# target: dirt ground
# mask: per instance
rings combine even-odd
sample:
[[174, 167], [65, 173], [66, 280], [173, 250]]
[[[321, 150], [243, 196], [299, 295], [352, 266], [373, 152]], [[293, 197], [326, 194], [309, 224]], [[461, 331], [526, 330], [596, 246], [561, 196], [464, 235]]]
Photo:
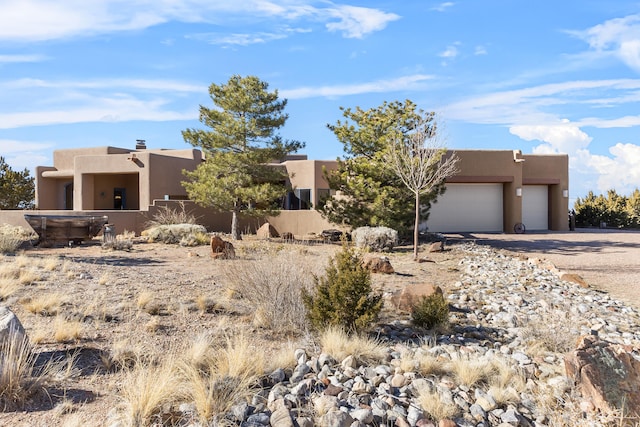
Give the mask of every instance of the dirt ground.
[[453, 244], [466, 241], [470, 241], [506, 250], [518, 254], [547, 259], [556, 265], [561, 270], [580, 275], [590, 286], [609, 293], [615, 298], [640, 309], [640, 231], [625, 231], [605, 229], [579, 229], [572, 232], [547, 232], [519, 234], [488, 234], [476, 233], [447, 235], [448, 241]]

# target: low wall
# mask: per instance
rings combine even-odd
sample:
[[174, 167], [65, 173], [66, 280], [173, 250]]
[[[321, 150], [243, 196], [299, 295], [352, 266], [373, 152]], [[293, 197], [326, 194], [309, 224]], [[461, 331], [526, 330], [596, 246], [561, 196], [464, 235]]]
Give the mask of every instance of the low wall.
[[[189, 201], [182, 202], [159, 200], [147, 211], [117, 210], [100, 210], [82, 211], [60, 210], [0, 210], [0, 224], [8, 224], [22, 227], [26, 229], [32, 229], [24, 218], [24, 214], [72, 216], [76, 215], [107, 216], [110, 224], [114, 225], [117, 235], [125, 231], [133, 231], [138, 235], [146, 228], [149, 221], [163, 206], [168, 206], [174, 209], [181, 209], [182, 204], [186, 212], [197, 218], [197, 223], [206, 227], [209, 232], [231, 233], [231, 214], [214, 212], [210, 209], [203, 208]], [[239, 222], [240, 231], [244, 234], [253, 234], [263, 223], [268, 222], [274, 226], [279, 233], [292, 232], [296, 237], [311, 233], [319, 234], [323, 230], [337, 227], [322, 218], [319, 213], [313, 210], [305, 210], [301, 211], [281, 211], [280, 215], [266, 218], [240, 217]]]

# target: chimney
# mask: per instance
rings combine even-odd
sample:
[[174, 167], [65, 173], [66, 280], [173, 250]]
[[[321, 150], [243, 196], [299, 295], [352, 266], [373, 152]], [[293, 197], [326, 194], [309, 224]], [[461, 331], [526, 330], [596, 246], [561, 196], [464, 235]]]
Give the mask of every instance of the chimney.
[[146, 148], [145, 140], [141, 139], [137, 139], [135, 149], [138, 150], [145, 150]]

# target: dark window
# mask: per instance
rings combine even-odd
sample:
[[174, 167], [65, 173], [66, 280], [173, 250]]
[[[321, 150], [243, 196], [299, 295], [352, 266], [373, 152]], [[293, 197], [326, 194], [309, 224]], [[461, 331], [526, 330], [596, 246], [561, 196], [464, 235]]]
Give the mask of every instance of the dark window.
[[283, 210], [306, 210], [311, 209], [311, 189], [296, 189], [289, 192], [285, 197], [283, 205]]

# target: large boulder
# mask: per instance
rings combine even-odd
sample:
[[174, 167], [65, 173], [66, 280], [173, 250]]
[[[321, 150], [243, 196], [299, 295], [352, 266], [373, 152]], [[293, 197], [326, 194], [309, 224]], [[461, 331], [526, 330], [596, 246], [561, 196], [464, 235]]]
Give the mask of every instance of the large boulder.
[[218, 236], [211, 236], [211, 248], [212, 252], [211, 256], [215, 259], [231, 259], [235, 258], [235, 251], [233, 245], [229, 242], [224, 240]]
[[579, 341], [576, 350], [565, 355], [564, 359], [567, 376], [576, 382], [584, 398], [600, 411], [606, 413], [613, 413], [619, 410], [626, 412], [627, 416], [640, 417], [640, 361], [633, 357], [629, 349], [622, 345], [609, 343], [601, 340], [594, 336], [584, 336]]
[[441, 294], [443, 293], [442, 289], [438, 286], [427, 283], [423, 283], [419, 284], [408, 284], [403, 289], [392, 294], [390, 298], [390, 302], [398, 311], [411, 312], [414, 306], [421, 301], [422, 298], [430, 296], [436, 293]]
[[0, 306], [0, 343], [3, 342], [9, 338], [25, 337], [25, 332], [23, 327], [17, 316], [8, 308], [4, 306]]
[[280, 236], [277, 230], [270, 223], [266, 222], [256, 231], [256, 234], [257, 238], [262, 239], [276, 238]]
[[383, 256], [379, 256], [368, 254], [363, 257], [363, 266], [367, 269], [373, 273], [377, 273], [392, 274], [395, 272], [392, 266], [388, 257]]

